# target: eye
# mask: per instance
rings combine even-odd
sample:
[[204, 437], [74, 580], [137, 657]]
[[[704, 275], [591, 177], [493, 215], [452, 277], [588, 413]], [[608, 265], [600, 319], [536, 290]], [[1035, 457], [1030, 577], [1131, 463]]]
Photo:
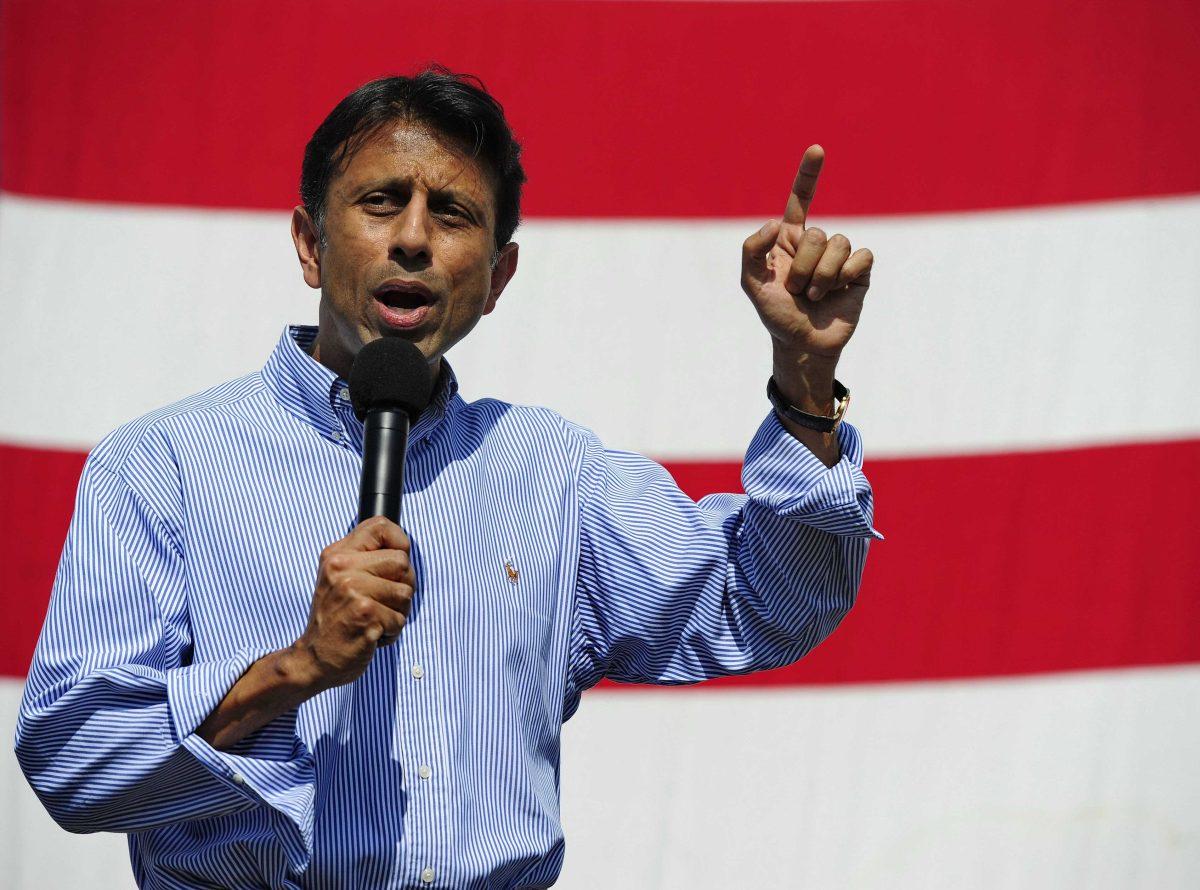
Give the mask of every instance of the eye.
[[364, 205], [369, 209], [373, 211], [385, 210], [391, 210], [397, 206], [397, 202], [395, 197], [386, 193], [375, 192], [368, 195], [363, 200]]
[[457, 204], [451, 203], [436, 207], [435, 212], [438, 216], [445, 224], [455, 226], [465, 226], [474, 223], [474, 218], [466, 208]]

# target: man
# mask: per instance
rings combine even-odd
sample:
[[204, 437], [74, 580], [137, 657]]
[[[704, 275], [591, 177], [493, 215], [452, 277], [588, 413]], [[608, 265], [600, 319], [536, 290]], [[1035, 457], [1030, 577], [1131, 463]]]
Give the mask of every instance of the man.
[[[775, 406], [749, 447], [743, 476], [748, 496], [719, 495], [693, 504], [659, 466], [637, 455], [606, 450], [594, 435], [547, 410], [462, 400], [444, 354], [494, 308], [517, 268], [516, 230], [523, 170], [500, 106], [470, 80], [433, 68], [414, 77], [377, 80], [345, 98], [318, 129], [307, 147], [292, 231], [304, 279], [321, 293], [318, 328], [288, 328], [263, 369], [135, 421], [108, 436], [89, 457], [18, 724], [21, 767], [53, 816], [70, 831], [128, 831], [135, 874], [142, 887], [547, 887], [558, 877], [564, 849], [558, 809], [559, 731], [585, 690], [605, 676], [628, 682], [684, 683], [789, 664], [829, 634], [853, 602], [870, 538], [872, 505], [855, 430], [838, 420], [847, 398], [833, 380], [837, 359], [856, 326], [869, 280], [872, 255], [804, 224], [824, 155], [816, 145], [805, 152], [783, 220], [769, 222], [744, 243], [742, 284], [773, 338]], [[438, 377], [436, 395], [410, 435], [403, 529], [382, 518], [353, 526], [363, 438], [344, 385], [358, 348], [381, 335], [415, 342]]]

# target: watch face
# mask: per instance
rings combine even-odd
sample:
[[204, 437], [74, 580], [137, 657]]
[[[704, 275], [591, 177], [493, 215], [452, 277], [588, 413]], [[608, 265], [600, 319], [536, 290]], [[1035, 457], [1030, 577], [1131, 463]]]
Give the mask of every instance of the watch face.
[[850, 401], [850, 395], [849, 391], [842, 387], [843, 394], [836, 403], [835, 412], [834, 416], [836, 421], [840, 423], [848, 408]]

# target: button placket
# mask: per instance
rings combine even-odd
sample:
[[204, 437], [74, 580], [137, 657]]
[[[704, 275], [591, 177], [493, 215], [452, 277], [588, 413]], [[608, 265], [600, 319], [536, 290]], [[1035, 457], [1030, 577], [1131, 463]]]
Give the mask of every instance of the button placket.
[[[432, 774], [432, 768], [426, 763], [421, 763], [417, 769], [417, 774], [421, 780], [428, 780]], [[424, 669], [420, 663], [414, 663], [410, 670], [411, 676], [416, 680], [421, 680], [425, 675]]]
[[[401, 685], [407, 685], [416, 714], [423, 710], [417, 702], [428, 702], [429, 690], [424, 688], [428, 683], [426, 670], [421, 661], [411, 656], [407, 660], [409, 678], [402, 680]], [[419, 814], [425, 807], [418, 801], [427, 801], [432, 789], [427, 786], [432, 774], [432, 768], [428, 763], [419, 762], [414, 771], [419, 781], [412, 784], [413, 804], [410, 814], [415, 820], [421, 818]], [[419, 843], [412, 846], [410, 864], [422, 869], [418, 875], [423, 886], [433, 884], [436, 876], [436, 870], [428, 864], [431, 850], [423, 844]], [[412, 734], [413, 722], [405, 721], [405, 746], [411, 757], [427, 757], [418, 735]], [[412, 646], [410, 651], [415, 652], [419, 647], [419, 635], [413, 634], [403, 640], [406, 647]], [[418, 785], [423, 786], [423, 794], [416, 794]]]

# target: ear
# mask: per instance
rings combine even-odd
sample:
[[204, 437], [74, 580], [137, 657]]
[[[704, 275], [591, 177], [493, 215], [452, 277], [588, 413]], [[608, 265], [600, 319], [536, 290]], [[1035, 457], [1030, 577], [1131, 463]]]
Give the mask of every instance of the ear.
[[311, 288], [317, 289], [321, 288], [320, 255], [320, 241], [316, 227], [304, 206], [296, 206], [293, 211], [291, 223], [291, 233], [305, 281]]
[[494, 309], [503, 290], [515, 274], [518, 263], [519, 245], [511, 241], [500, 250], [496, 264], [492, 271], [490, 290], [483, 312], [484, 315], [491, 313]]

